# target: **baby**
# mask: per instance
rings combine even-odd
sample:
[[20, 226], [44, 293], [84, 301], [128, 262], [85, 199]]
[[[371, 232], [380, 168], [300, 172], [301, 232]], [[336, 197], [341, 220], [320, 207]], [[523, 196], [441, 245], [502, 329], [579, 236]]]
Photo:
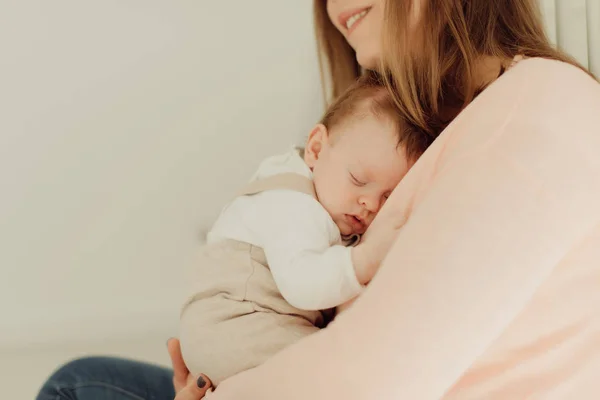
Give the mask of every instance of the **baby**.
[[389, 195], [408, 170], [409, 161], [401, 144], [409, 131], [395, 109], [386, 89], [373, 78], [362, 78], [331, 105], [320, 123], [313, 128], [303, 150], [298, 149], [263, 161], [251, 181], [222, 212], [209, 234], [198, 266], [191, 279], [192, 293], [183, 306], [180, 337], [184, 361], [193, 374], [205, 373], [216, 386], [223, 379], [260, 364], [283, 348], [324, 327], [333, 314], [333, 308], [357, 296], [371, 279], [394, 239], [393, 235], [356, 244], [356, 238], [365, 232]]

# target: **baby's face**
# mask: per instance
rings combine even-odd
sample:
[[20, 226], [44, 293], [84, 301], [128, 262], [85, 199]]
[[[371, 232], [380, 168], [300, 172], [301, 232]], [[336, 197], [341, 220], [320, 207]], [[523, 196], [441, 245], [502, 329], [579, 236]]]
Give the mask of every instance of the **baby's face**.
[[312, 170], [316, 192], [320, 202], [331, 216], [343, 235], [358, 234], [364, 233], [392, 191], [408, 171], [409, 167], [404, 151], [397, 143], [397, 136], [394, 125], [385, 118], [377, 118], [369, 114], [363, 117], [352, 118], [347, 122], [333, 128], [333, 132], [328, 132], [324, 125], [318, 125], [311, 133], [305, 150], [305, 160]]

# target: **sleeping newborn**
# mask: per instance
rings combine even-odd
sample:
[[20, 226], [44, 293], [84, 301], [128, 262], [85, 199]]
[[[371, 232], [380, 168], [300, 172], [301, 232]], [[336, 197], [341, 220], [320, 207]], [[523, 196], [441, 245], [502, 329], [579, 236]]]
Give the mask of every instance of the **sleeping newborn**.
[[298, 149], [263, 160], [251, 181], [222, 212], [209, 234], [198, 263], [192, 272], [191, 293], [182, 308], [180, 334], [183, 358], [192, 374], [205, 373], [216, 386], [223, 379], [260, 364], [283, 348], [324, 327], [333, 314], [333, 308], [357, 296], [373, 276], [394, 238], [393, 234], [360, 243], [358, 239], [369, 226], [385, 201], [407, 171], [408, 164], [404, 149], [400, 145], [408, 130], [396, 110], [386, 88], [372, 78], [362, 78], [332, 104], [321, 121], [311, 130], [304, 149]]

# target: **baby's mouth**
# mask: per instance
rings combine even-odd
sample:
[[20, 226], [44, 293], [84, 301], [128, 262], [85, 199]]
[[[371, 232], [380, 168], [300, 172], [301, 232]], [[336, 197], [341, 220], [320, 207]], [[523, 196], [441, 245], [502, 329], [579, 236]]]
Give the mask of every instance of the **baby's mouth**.
[[354, 233], [363, 234], [366, 229], [366, 225], [365, 221], [361, 218], [355, 215], [350, 214], [346, 214], [346, 218], [349, 223], [351, 226]]

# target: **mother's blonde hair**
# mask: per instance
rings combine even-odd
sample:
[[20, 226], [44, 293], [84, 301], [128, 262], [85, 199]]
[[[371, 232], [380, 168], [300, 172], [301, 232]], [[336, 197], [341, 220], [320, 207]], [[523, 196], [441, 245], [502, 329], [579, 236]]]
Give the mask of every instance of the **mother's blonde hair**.
[[328, 0], [313, 0], [313, 8], [315, 32], [317, 41], [319, 61], [322, 82], [326, 99], [328, 102], [344, 93], [346, 89], [352, 85], [361, 74], [361, 70], [360, 66], [356, 60], [356, 53], [348, 43], [345, 38], [332, 23], [328, 15], [326, 6]]
[[[545, 33], [537, 0], [419, 0], [419, 21], [416, 25], [412, 20], [414, 0], [387, 0], [386, 4], [382, 43], [382, 57], [380, 71], [393, 94], [394, 100], [400, 111], [409, 123], [429, 136], [432, 141], [445, 127], [482, 89], [475, 74], [477, 62], [485, 55], [501, 59], [508, 66], [515, 56], [539, 57], [567, 62], [584, 70], [573, 58], [552, 46]], [[337, 32], [338, 38], [332, 40], [336, 35], [330, 28], [336, 29], [326, 17], [326, 0], [314, 0], [315, 22], [322, 61], [326, 60], [328, 64], [333, 96], [337, 93], [336, 88], [343, 87], [348, 84], [349, 76], [358, 76], [355, 59], [346, 61], [342, 58], [337, 57], [337, 53], [349, 53], [348, 44], [339, 40], [342, 36]], [[327, 67], [323, 61], [321, 68]]]

